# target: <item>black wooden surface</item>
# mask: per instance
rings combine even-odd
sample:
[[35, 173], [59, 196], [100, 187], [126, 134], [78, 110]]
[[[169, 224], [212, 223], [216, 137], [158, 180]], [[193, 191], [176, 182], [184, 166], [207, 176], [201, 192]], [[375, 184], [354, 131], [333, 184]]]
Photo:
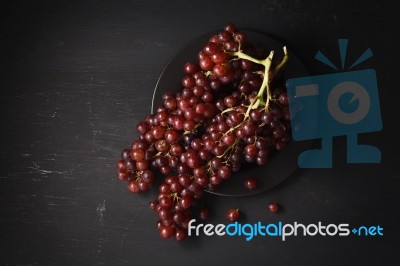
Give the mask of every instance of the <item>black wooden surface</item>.
[[[398, 168], [399, 155], [398, 94], [398, 17], [395, 8], [382, 1], [364, 1], [360, 2], [287, 0], [283, 1], [127, 1], [17, 1], [11, 6], [2, 6], [0, 10], [0, 40], [1, 44], [0, 101], [0, 265], [345, 265], [398, 265], [399, 218], [398, 195], [400, 172]], [[293, 237], [284, 242], [278, 239], [258, 237], [248, 243], [242, 238], [218, 237], [194, 237], [182, 243], [161, 240], [155, 227], [156, 217], [147, 206], [153, 194], [133, 195], [115, 177], [115, 165], [121, 151], [135, 136], [134, 125], [150, 112], [152, 92], [158, 77], [168, 60], [193, 38], [212, 30], [219, 29], [232, 20], [240, 27], [269, 34], [286, 44], [302, 59], [312, 74], [331, 73], [329, 69], [312, 58], [319, 48], [339, 60], [336, 38], [350, 38], [348, 60], [353, 60], [369, 46], [375, 56], [363, 65], [377, 70], [382, 115], [384, 127], [383, 131], [362, 136], [361, 140], [380, 147], [383, 155], [382, 163], [377, 165], [349, 165], [345, 163], [344, 138], [335, 138], [335, 163], [332, 169], [301, 170], [275, 189], [255, 196], [238, 198], [207, 195], [204, 200], [214, 213], [211, 223], [227, 223], [224, 214], [228, 208], [237, 207], [247, 214], [244, 221], [324, 223], [348, 223], [356, 225], [382, 225], [385, 235], [379, 238], [354, 238]], [[276, 216], [266, 212], [266, 204], [272, 200], [280, 202], [285, 210]]]

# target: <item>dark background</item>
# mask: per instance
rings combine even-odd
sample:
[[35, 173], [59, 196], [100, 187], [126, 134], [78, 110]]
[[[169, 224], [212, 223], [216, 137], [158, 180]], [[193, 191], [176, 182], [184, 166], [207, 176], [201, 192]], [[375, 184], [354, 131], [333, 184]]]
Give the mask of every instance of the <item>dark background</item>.
[[[125, 1], [17, 1], [11, 6], [2, 6], [0, 13], [0, 41], [1, 45], [0, 100], [0, 265], [250, 265], [399, 265], [398, 247], [399, 235], [399, 171], [398, 78], [398, 15], [395, 8], [383, 1], [309, 1], [297, 0], [275, 1]], [[384, 229], [384, 237], [292, 237], [284, 242], [276, 238], [259, 237], [247, 243], [243, 238], [205, 237], [192, 238], [182, 243], [161, 240], [155, 227], [156, 217], [147, 207], [154, 194], [133, 195], [115, 177], [115, 164], [122, 150], [135, 138], [134, 125], [150, 112], [151, 98], [158, 76], [171, 57], [195, 37], [223, 27], [227, 22], [234, 22], [241, 28], [269, 34], [288, 46], [304, 63], [313, 75], [335, 72], [312, 58], [319, 49], [335, 62], [339, 62], [337, 38], [349, 38], [348, 62], [352, 62], [369, 47], [375, 55], [356, 69], [376, 68], [384, 130], [361, 136], [361, 141], [377, 146], [382, 152], [382, 163], [375, 165], [349, 165], [345, 163], [345, 138], [335, 138], [335, 160], [333, 169], [300, 170], [275, 189], [250, 197], [223, 197], [207, 195], [204, 201], [215, 213], [209, 223], [227, 223], [224, 214], [228, 208], [238, 208], [245, 213], [244, 222], [261, 222], [346, 223], [353, 225], [381, 225]], [[283, 213], [271, 215], [265, 207], [272, 199], [284, 205]]]

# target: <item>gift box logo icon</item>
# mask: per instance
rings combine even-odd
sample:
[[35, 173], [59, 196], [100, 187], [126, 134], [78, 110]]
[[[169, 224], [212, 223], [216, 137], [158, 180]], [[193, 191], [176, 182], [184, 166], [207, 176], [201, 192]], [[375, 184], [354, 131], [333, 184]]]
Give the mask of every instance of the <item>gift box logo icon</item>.
[[[357, 138], [358, 134], [380, 131], [382, 126], [376, 73], [374, 69], [361, 70], [340, 72], [331, 74], [312, 76], [290, 79], [287, 82], [292, 128], [292, 133], [294, 141], [321, 139], [321, 148], [302, 152], [299, 156], [298, 163], [300, 168], [332, 168], [332, 137], [345, 135], [347, 139], [347, 163], [379, 163], [381, 159], [381, 151], [374, 146], [358, 144]], [[348, 39], [339, 39], [339, 46], [342, 62], [342, 70], [344, 68]], [[347, 69], [349, 70], [372, 56], [372, 50], [368, 49]], [[324, 54], [318, 52], [314, 58], [335, 69], [339, 70]]]

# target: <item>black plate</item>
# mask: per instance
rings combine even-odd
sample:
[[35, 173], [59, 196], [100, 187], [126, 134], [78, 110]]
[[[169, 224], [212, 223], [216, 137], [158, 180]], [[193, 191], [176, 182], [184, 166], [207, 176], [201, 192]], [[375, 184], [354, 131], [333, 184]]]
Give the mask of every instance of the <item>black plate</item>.
[[[291, 141], [284, 150], [278, 152], [272, 156], [267, 164], [263, 166], [248, 167], [236, 173], [228, 180], [219, 185], [214, 191], [207, 191], [214, 194], [226, 196], [246, 196], [256, 194], [265, 191], [274, 187], [286, 179], [298, 169], [297, 158], [300, 152], [310, 148], [310, 143], [298, 142]], [[216, 32], [212, 32], [201, 36], [192, 41], [177, 54], [172, 59], [163, 70], [158, 80], [153, 94], [152, 109], [153, 113], [162, 102], [162, 96], [165, 92], [172, 91], [178, 91], [181, 87], [181, 80], [183, 76], [183, 67], [185, 63], [190, 61], [197, 62], [197, 54], [209, 39]], [[246, 31], [248, 42], [254, 45], [262, 46], [267, 51], [274, 49], [276, 58], [281, 58], [283, 45], [274, 39], [266, 35], [251, 31]], [[289, 59], [285, 74], [287, 78], [291, 78], [309, 75], [305, 67], [298, 58], [291, 53], [289, 48]], [[257, 188], [251, 191], [244, 187], [244, 179], [249, 176], [253, 176], [257, 178]]]

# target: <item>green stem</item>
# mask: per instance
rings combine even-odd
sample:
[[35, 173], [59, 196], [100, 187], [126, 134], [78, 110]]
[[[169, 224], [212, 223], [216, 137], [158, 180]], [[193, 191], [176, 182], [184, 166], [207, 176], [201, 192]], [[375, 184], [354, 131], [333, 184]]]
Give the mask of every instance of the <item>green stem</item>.
[[288, 60], [289, 56], [288, 55], [286, 46], [284, 46], [283, 49], [284, 52], [284, 56], [281, 62], [275, 67], [274, 73], [275, 77], [283, 68], [286, 64]]
[[[254, 109], [258, 108], [259, 105], [268, 105], [271, 97], [271, 93], [269, 87], [269, 70], [271, 66], [272, 58], [274, 53], [275, 52], [271, 51], [268, 57], [263, 60], [259, 60], [252, 57], [246, 54], [241, 51], [239, 51], [232, 54], [236, 56], [241, 59], [245, 59], [255, 63], [263, 65], [265, 69], [264, 70], [264, 77], [259, 91], [256, 97], [250, 105], [247, 110], [244, 119], [248, 118], [251, 110]], [[264, 95], [265, 89], [267, 94], [267, 98], [268, 99], [264, 100]]]
[[[271, 51], [268, 57], [262, 60], [256, 59], [246, 54], [239, 50], [238, 52], [234, 52], [233, 55], [241, 59], [245, 59], [255, 63], [260, 64], [264, 66], [264, 78], [258, 93], [256, 97], [247, 109], [244, 120], [249, 117], [250, 111], [259, 107], [260, 105], [268, 107], [272, 96], [269, 86], [269, 73], [274, 52], [275, 51]], [[283, 47], [284, 57], [280, 63], [276, 67], [274, 70], [274, 74], [278, 73], [285, 65], [288, 59], [288, 56], [286, 47]], [[264, 99], [264, 93], [266, 93], [266, 99]]]
[[[267, 105], [268, 105], [269, 101], [271, 97], [271, 93], [269, 87], [269, 71], [271, 64], [273, 55], [273, 51], [272, 50], [268, 57], [264, 60], [263, 61], [263, 65], [265, 68], [263, 81], [260, 89], [257, 95], [258, 100], [258, 104], [256, 101], [256, 105], [251, 107], [252, 109], [256, 109], [259, 105], [261, 103]], [[265, 103], [263, 98], [264, 92], [266, 89], [267, 97]]]
[[263, 60], [256, 59], [246, 54], [241, 51], [237, 51], [239, 52], [234, 52], [233, 55], [236, 56], [241, 59], [245, 59], [258, 64], [262, 64], [264, 63], [262, 62], [266, 60]]

